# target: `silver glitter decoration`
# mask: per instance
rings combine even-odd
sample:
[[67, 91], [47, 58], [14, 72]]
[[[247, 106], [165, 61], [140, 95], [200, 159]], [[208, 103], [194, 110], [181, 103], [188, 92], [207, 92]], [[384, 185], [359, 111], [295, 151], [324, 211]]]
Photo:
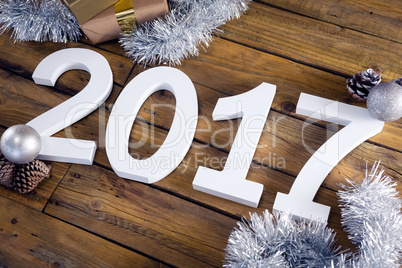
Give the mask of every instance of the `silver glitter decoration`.
[[31, 161], [37, 157], [41, 148], [41, 140], [40, 136], [36, 130], [31, 127], [27, 125], [14, 125], [6, 130], [1, 137], [0, 144], [0, 148], [3, 155], [11, 162], [18, 164], [23, 164]]
[[12, 37], [17, 41], [35, 41], [39, 42], [46, 41], [61, 42], [76, 41], [81, 37], [80, 27], [76, 19], [69, 9], [59, 0], [0, 0], [0, 34], [12, 30]]
[[394, 121], [402, 117], [402, 86], [395, 82], [388, 82], [386, 83], [381, 83], [372, 88], [367, 98], [367, 107], [371, 116], [379, 120], [387, 122], [390, 121]]
[[121, 45], [126, 51], [127, 56], [136, 62], [142, 64], [166, 64], [173, 65], [180, 64], [182, 60], [191, 56], [197, 56], [199, 53], [199, 48], [204, 46], [208, 48], [210, 40], [212, 42], [212, 34], [221, 31], [217, 28], [222, 25], [228, 20], [238, 17], [246, 11], [251, 0], [207, 0], [203, 1], [197, 0], [170, 0], [171, 12], [163, 18], [156, 19], [155, 21], [143, 24], [138, 29], [134, 29], [133, 33], [124, 35], [120, 40]]
[[286, 213], [271, 214], [266, 210], [262, 217], [255, 214], [250, 214], [250, 220], [245, 220], [238, 222], [238, 226], [233, 230], [229, 238], [225, 256], [224, 267], [352, 267], [365, 268], [400, 267], [402, 248], [402, 201], [397, 197], [396, 184], [388, 177], [383, 176], [383, 170], [379, 171], [377, 162], [368, 175], [366, 171], [366, 176], [362, 183], [358, 184], [348, 180], [349, 186], [342, 186], [343, 190], [338, 193], [341, 205], [342, 223], [352, 242], [357, 246], [358, 252], [353, 254], [335, 246], [334, 234], [333, 230], [326, 227], [322, 223], [311, 221], [297, 221]]

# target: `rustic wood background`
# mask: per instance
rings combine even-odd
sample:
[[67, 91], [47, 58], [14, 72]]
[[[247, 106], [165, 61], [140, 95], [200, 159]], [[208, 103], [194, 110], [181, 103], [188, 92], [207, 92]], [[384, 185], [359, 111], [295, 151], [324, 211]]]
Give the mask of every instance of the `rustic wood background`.
[[[151, 67], [138, 66], [124, 56], [124, 52], [115, 41], [94, 46], [85, 41], [65, 44], [43, 43], [13, 43], [8, 32], [0, 36], [0, 135], [7, 127], [27, 122], [79, 92], [87, 83], [89, 75], [82, 71], [71, 71], [61, 76], [54, 88], [35, 85], [31, 77], [35, 68], [44, 57], [55, 51], [69, 47], [87, 48], [103, 54], [110, 63], [114, 76], [114, 89], [106, 103], [93, 113], [67, 129], [77, 138], [97, 141], [99, 148], [92, 166], [53, 162], [50, 178], [45, 179], [32, 194], [24, 195], [0, 187], [0, 267], [197, 267], [222, 266], [227, 239], [237, 221], [253, 212], [261, 213], [267, 209], [271, 211], [277, 191], [287, 193], [300, 170], [311, 155], [303, 145], [303, 141], [315, 150], [326, 141], [328, 134], [338, 130], [338, 126], [321, 122], [311, 122], [294, 113], [300, 91], [358, 106], [365, 107], [365, 103], [357, 103], [349, 96], [344, 81], [355, 73], [370, 67], [381, 73], [384, 82], [402, 76], [402, 1], [304, 0], [260, 0], [252, 3], [245, 15], [224, 25], [221, 34], [198, 56], [184, 60], [178, 68], [187, 74], [195, 85], [198, 96], [200, 120], [192, 147], [180, 166], [166, 178], [150, 186], [120, 178], [113, 172], [107, 159], [104, 146], [104, 132], [112, 105], [125, 85], [138, 74]], [[256, 150], [255, 161], [246, 179], [265, 184], [259, 207], [255, 209], [193, 190], [192, 181], [198, 166], [205, 165], [216, 168], [216, 161], [226, 158], [233, 138], [226, 132], [218, 130], [232, 126], [236, 132], [239, 120], [213, 122], [211, 114], [219, 98], [242, 93], [257, 87], [262, 81], [277, 85], [277, 91], [260, 144], [269, 146]], [[345, 178], [361, 180], [367, 164], [380, 160], [387, 174], [398, 182], [398, 190], [402, 193], [402, 120], [387, 123], [382, 132], [359, 146], [344, 158], [327, 177], [316, 196], [315, 201], [332, 207], [328, 225], [337, 232], [338, 243], [346, 248], [352, 247], [342, 229], [336, 192]], [[166, 91], [159, 91], [151, 96], [143, 106], [131, 133], [131, 142], [141, 142], [143, 129], [154, 130], [154, 138], [142, 140], [145, 145], [129, 151], [144, 157], [152, 155], [165, 138], [172, 120], [172, 110], [168, 108], [153, 109], [154, 104], [175, 104], [174, 96]], [[265, 157], [271, 155], [271, 163], [258, 163]], [[55, 136], [67, 136], [65, 129]], [[211, 122], [211, 129], [207, 128], [207, 121]]]

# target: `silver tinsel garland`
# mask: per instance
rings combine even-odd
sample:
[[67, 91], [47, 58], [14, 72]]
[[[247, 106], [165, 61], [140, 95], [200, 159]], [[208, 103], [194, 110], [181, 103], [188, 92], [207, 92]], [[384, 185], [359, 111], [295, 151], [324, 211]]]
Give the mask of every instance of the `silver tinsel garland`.
[[150, 63], [155, 64], [167, 63], [170, 65], [180, 64], [181, 60], [190, 56], [198, 55], [199, 49], [204, 44], [207, 48], [212, 38], [212, 33], [219, 31], [218, 27], [222, 25], [228, 20], [238, 17], [247, 10], [250, 0], [170, 0], [171, 12], [164, 18], [160, 18], [152, 22], [144, 24], [138, 29], [134, 30], [132, 34], [127, 34], [120, 39], [121, 45], [126, 51], [128, 56], [136, 62], [144, 64]]
[[383, 170], [378, 171], [378, 164], [375, 164], [370, 172], [360, 184], [349, 181], [350, 186], [343, 186], [343, 190], [338, 193], [341, 205], [342, 223], [352, 242], [357, 246], [358, 252], [354, 254], [341, 251], [341, 247], [335, 247], [334, 233], [332, 229], [326, 228], [322, 223], [307, 221], [295, 221], [288, 213], [271, 214], [266, 210], [262, 217], [252, 213], [249, 221], [243, 220], [231, 233], [226, 250], [225, 262], [224, 267], [357, 267], [361, 268], [400, 267], [402, 254], [402, 203], [394, 186], [396, 185], [389, 177], [383, 176]]
[[324, 224], [317, 222], [295, 221], [290, 214], [284, 213], [271, 215], [267, 209], [261, 218], [255, 213], [250, 215], [250, 221], [239, 222], [237, 227], [230, 236], [226, 252], [226, 263], [223, 267], [330, 267], [337, 264], [342, 258], [340, 248], [335, 248], [335, 235], [331, 229], [326, 228]]
[[[163, 18], [159, 18], [152, 22], [146, 23], [134, 29], [133, 33], [125, 34], [120, 40], [121, 45], [132, 60], [141, 64], [167, 64], [171, 65], [180, 64], [184, 58], [198, 55], [200, 47], [204, 46], [208, 47], [214, 33], [219, 32], [218, 27], [222, 25], [228, 20], [238, 17], [246, 11], [251, 0], [169, 0], [171, 12]], [[74, 41], [78, 40], [81, 34], [78, 22], [68, 8], [62, 4], [60, 0], [0, 0], [0, 33], [12, 30], [12, 37], [18, 41], [42, 41], [65, 42], [69, 40]]]
[[12, 37], [17, 41], [38, 41], [36, 42], [48, 41], [59, 42], [76, 41], [81, 37], [80, 27], [75, 17], [66, 6], [62, 4], [60, 0], [0, 0], [0, 35], [6, 31], [12, 30]]
[[343, 186], [344, 191], [340, 191], [338, 194], [340, 198], [341, 205], [342, 224], [350, 239], [358, 248], [360, 254], [353, 256], [349, 263], [349, 267], [400, 267], [402, 255], [402, 203], [395, 188], [397, 184], [388, 177], [383, 175], [384, 170], [378, 170], [379, 164], [375, 164], [368, 175], [366, 171], [366, 177], [361, 184], [357, 184], [349, 180], [349, 186]]

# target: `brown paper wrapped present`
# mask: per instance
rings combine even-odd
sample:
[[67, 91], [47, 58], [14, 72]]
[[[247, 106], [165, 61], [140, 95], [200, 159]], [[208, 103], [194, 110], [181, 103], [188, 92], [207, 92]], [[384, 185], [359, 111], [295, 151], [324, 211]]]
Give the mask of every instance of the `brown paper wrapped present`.
[[133, 30], [134, 25], [139, 25], [145, 22], [151, 21], [168, 13], [169, 11], [168, 5], [166, 0], [120, 0], [114, 5], [109, 7], [85, 23], [81, 24], [81, 28], [90, 41], [94, 44], [103, 42], [119, 38], [122, 32], [129, 32]]
[[80, 24], [82, 24], [101, 12], [110, 6], [115, 4], [119, 0], [63, 0], [64, 2], [70, 9], [77, 19]]

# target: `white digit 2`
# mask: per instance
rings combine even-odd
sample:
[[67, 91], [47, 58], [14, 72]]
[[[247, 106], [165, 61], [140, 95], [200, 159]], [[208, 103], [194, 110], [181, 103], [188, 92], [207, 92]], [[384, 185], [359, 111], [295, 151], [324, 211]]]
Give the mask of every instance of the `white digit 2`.
[[193, 188], [200, 191], [227, 199], [253, 207], [257, 207], [263, 191], [263, 185], [258, 183], [246, 180], [246, 176], [267, 118], [276, 90], [276, 86], [266, 83], [262, 83], [261, 85], [245, 93], [239, 95], [219, 99], [213, 113], [213, 120], [224, 120], [233, 119], [241, 117], [242, 119], [230, 151], [223, 171], [218, 171], [205, 167], [199, 167], [195, 176], [193, 183]]
[[[124, 89], [116, 101], [108, 122], [106, 132], [106, 152], [111, 165], [116, 174], [121, 177], [146, 183], [153, 183], [162, 179], [172, 172], [180, 163], [186, 154], [190, 147], [195, 133], [198, 116], [198, 108], [196, 91], [192, 82], [187, 75], [176, 69], [169, 67], [156, 67], [143, 72], [135, 77]], [[139, 110], [144, 102], [152, 93], [164, 89], [168, 90], [173, 93], [176, 99], [176, 109], [171, 128], [162, 146], [149, 158], [141, 160], [135, 159], [129, 154], [128, 142], [132, 127]]]
[[352, 150], [366, 140], [380, 132], [385, 123], [371, 117], [367, 109], [350, 105], [303, 93], [301, 93], [297, 106], [296, 113], [318, 119], [346, 126], [335, 134], [315, 152], [302, 169], [298, 175], [289, 193], [290, 194], [277, 193], [273, 208], [278, 211], [287, 211], [299, 217], [310, 219], [315, 219], [326, 223], [330, 211], [330, 207], [313, 202], [313, 199], [325, 178], [332, 169], [336, 166], [338, 162]]
[[66, 101], [28, 122], [27, 125], [31, 126], [40, 134], [42, 142], [42, 147], [37, 158], [43, 160], [56, 161], [91, 165], [93, 160], [96, 149], [96, 143], [92, 141], [77, 140], [71, 139], [51, 137], [50, 136], [83, 118], [99, 107], [107, 98], [110, 94], [113, 84], [113, 75], [107, 60], [103, 56], [96, 52], [87, 49], [75, 48], [69, 48], [52, 53], [39, 63], [32, 76], [36, 84], [54, 86], [59, 76], [69, 70], [84, 70], [90, 73], [91, 77], [87, 86], [74, 96]]

